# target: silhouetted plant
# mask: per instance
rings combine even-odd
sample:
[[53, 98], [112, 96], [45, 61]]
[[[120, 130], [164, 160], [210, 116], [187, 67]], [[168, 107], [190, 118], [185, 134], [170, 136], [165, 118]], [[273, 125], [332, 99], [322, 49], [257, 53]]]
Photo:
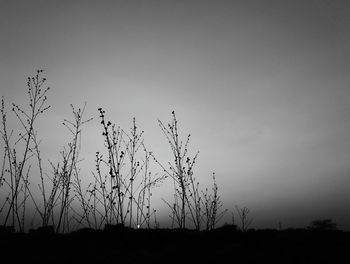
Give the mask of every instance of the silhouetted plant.
[[283, 230], [283, 226], [281, 221], [279, 221], [278, 224], [278, 230], [281, 231]]
[[[163, 177], [153, 177], [149, 171], [150, 153], [147, 151], [143, 142], [143, 132], [138, 132], [135, 119], [134, 117], [130, 134], [105, 119], [105, 111], [99, 108], [100, 117], [103, 128], [102, 134], [107, 152], [107, 156], [106, 160], [98, 151], [96, 154], [96, 173], [93, 174], [95, 180], [94, 191], [94, 198], [97, 203], [102, 205], [103, 211], [101, 221], [108, 225], [113, 224], [117, 224], [140, 227], [144, 224], [150, 225], [150, 205], [151, 187], [162, 181]], [[103, 172], [103, 167], [107, 168], [108, 173]], [[143, 152], [144, 158], [140, 158], [141, 152]]]
[[166, 137], [171, 148], [174, 160], [174, 163], [168, 162], [169, 169], [167, 169], [153, 156], [155, 160], [162, 168], [165, 174], [174, 181], [174, 187], [175, 191], [173, 205], [164, 200], [172, 211], [172, 218], [177, 224], [179, 228], [186, 228], [186, 219], [189, 209], [191, 214], [192, 219], [198, 229], [198, 221], [197, 216], [194, 210], [198, 209], [198, 204], [199, 196], [193, 197], [195, 204], [192, 206], [188, 206], [189, 202], [189, 197], [191, 190], [191, 186], [193, 191], [192, 196], [197, 195], [198, 187], [193, 175], [193, 167], [199, 152], [196, 153], [193, 158], [188, 157], [188, 146], [190, 139], [190, 133], [187, 137], [186, 141], [184, 143], [179, 137], [178, 126], [178, 122], [174, 111], [172, 111], [172, 121], [166, 126], [158, 119], [159, 126]]
[[83, 108], [79, 108], [76, 110], [71, 104], [72, 112], [74, 117], [73, 121], [65, 119], [63, 125], [70, 131], [72, 138], [70, 142], [68, 143], [68, 147], [63, 149], [61, 152], [62, 162], [62, 167], [58, 163], [55, 169], [56, 173], [54, 174], [58, 175], [59, 197], [60, 197], [58, 221], [56, 228], [56, 232], [60, 231], [64, 232], [69, 229], [70, 219], [69, 215], [69, 211], [71, 207], [71, 203], [75, 196], [71, 197], [71, 190], [73, 186], [75, 178], [75, 183], [80, 182], [79, 175], [79, 170], [77, 167], [77, 163], [79, 160], [79, 141], [81, 133], [82, 126], [88, 122], [92, 120], [92, 118], [83, 121], [83, 116], [85, 109], [86, 103]]
[[[80, 176], [79, 161], [81, 127], [92, 119], [83, 120], [85, 107], [76, 109], [71, 105], [74, 120], [64, 120], [63, 124], [71, 134], [71, 139], [60, 153], [61, 161], [56, 164], [49, 162], [53, 171], [50, 177], [45, 173], [40, 149], [41, 141], [35, 128], [37, 118], [50, 107], [46, 104], [48, 88], [44, 88], [45, 78], [41, 77], [42, 70], [38, 70], [35, 77], [28, 78], [29, 111], [13, 103], [12, 109], [22, 129], [17, 140], [14, 140], [14, 131], [7, 128], [7, 116], [4, 99], [2, 97], [1, 114], [2, 127], [0, 131], [4, 145], [4, 152], [0, 178], [1, 199], [0, 204], [0, 215], [4, 220], [4, 226], [9, 224], [24, 232], [28, 197], [32, 202], [35, 209], [31, 219], [32, 225], [36, 216], [39, 215], [43, 229], [54, 227], [56, 232], [70, 232], [73, 220], [77, 227], [84, 225], [98, 229], [103, 225], [117, 225], [133, 227], [159, 227], [155, 209], [151, 207], [152, 188], [169, 176], [174, 181], [174, 203], [165, 202], [171, 209], [173, 221], [181, 228], [186, 228], [189, 219], [198, 231], [204, 225], [206, 230], [213, 229], [226, 212], [222, 207], [214, 174], [213, 177], [213, 187], [202, 192], [193, 171], [199, 151], [192, 157], [188, 156], [189, 134], [184, 142], [180, 138], [178, 130], [178, 122], [173, 110], [171, 123], [166, 126], [158, 119], [158, 124], [167, 139], [172, 151], [174, 161], [169, 163], [169, 170], [161, 165], [152, 153], [147, 150], [144, 143], [143, 132], [137, 129], [135, 118], [133, 120], [131, 130], [127, 132], [106, 120], [104, 110], [98, 108], [106, 153], [96, 152], [96, 171], [92, 173], [92, 180], [87, 187], [83, 186]], [[35, 192], [30, 185], [30, 175], [34, 166], [37, 170], [39, 192]], [[164, 173], [160, 176], [151, 173], [150, 168], [151, 158], [163, 168]], [[80, 209], [73, 202], [78, 201]]]
[[2, 210], [6, 209], [4, 224], [5, 225], [11, 220], [14, 227], [16, 224], [20, 231], [24, 231], [27, 198], [29, 197], [28, 191], [29, 185], [29, 176], [32, 164], [28, 164], [30, 159], [34, 156], [37, 156], [40, 177], [42, 177], [42, 169], [39, 148], [39, 144], [37, 140], [37, 132], [35, 126], [37, 118], [51, 107], [46, 105], [47, 93], [50, 88], [43, 88], [46, 79], [41, 77], [42, 70], [38, 70], [34, 77], [28, 77], [27, 85], [29, 101], [29, 108], [28, 110], [12, 102], [12, 111], [17, 118], [22, 129], [18, 134], [18, 138], [13, 144], [11, 140], [14, 131], [9, 132], [6, 123], [7, 115], [4, 104], [4, 98], [2, 98], [1, 115], [2, 113], [2, 127], [1, 134], [5, 147], [2, 175], [1, 181], [7, 185], [10, 191], [5, 200], [6, 205], [2, 204]]
[[252, 223], [253, 220], [249, 218], [249, 216], [250, 210], [246, 207], [239, 208], [238, 206], [235, 206], [235, 208], [239, 217], [240, 221], [240, 228], [243, 232], [247, 231], [249, 227]]
[[212, 193], [209, 193], [208, 189], [204, 192], [200, 190], [198, 181], [194, 176], [194, 166], [199, 153], [198, 151], [191, 159], [188, 155], [188, 149], [190, 138], [190, 133], [187, 137], [185, 143], [179, 138], [178, 123], [174, 110], [172, 113], [172, 121], [166, 127], [162, 121], [158, 120], [159, 126], [166, 137], [172, 152], [174, 163], [168, 161], [169, 169], [165, 168], [153, 155], [154, 160], [159, 164], [167, 176], [173, 180], [174, 188], [174, 200], [172, 204], [163, 199], [163, 200], [171, 210], [172, 226], [173, 227], [175, 223], [180, 228], [186, 228], [186, 218], [189, 218], [196, 230], [200, 230], [204, 221], [206, 230], [213, 229], [218, 222], [225, 214], [227, 210], [221, 211], [222, 203], [218, 194], [218, 188], [215, 180], [215, 176], [213, 173], [213, 182]]
[[[96, 210], [91, 202], [93, 195], [93, 188], [90, 187], [94, 185], [90, 182], [87, 187], [83, 189], [80, 177], [79, 178], [79, 173], [75, 173], [75, 176], [73, 182], [74, 190], [76, 194], [75, 196], [78, 201], [82, 210], [82, 214], [78, 214], [78, 218], [76, 218], [77, 226], [78, 226], [82, 225], [85, 221], [89, 228], [95, 227], [93, 228], [98, 229], [99, 229], [99, 227], [97, 221], [96, 216], [92, 215], [95, 213], [96, 215]], [[94, 219], [91, 219], [91, 215], [92, 217]]]
[[[190, 184], [188, 190], [189, 195], [186, 195], [186, 200], [190, 215], [190, 218], [192, 221], [196, 230], [200, 230], [202, 225], [203, 219], [202, 200], [203, 201], [199, 187], [199, 184], [194, 177], [189, 177], [189, 180]], [[189, 163], [191, 162], [188, 158], [185, 163]], [[188, 165], [192, 165], [194, 164], [190, 164]]]
[[149, 170], [151, 152], [149, 152], [144, 148], [145, 157], [144, 161], [143, 176], [142, 184], [139, 186], [140, 190], [138, 193], [137, 204], [136, 202], [137, 207], [136, 214], [136, 224], [137, 228], [141, 228], [145, 224], [149, 229], [151, 226], [151, 217], [154, 216], [155, 225], [155, 229], [158, 225], [156, 218], [156, 210], [151, 211], [151, 198], [152, 194], [151, 190], [154, 185], [158, 182], [162, 181], [165, 178], [161, 177], [152, 177], [152, 173]]
[[[77, 165], [79, 154], [79, 142], [81, 135], [82, 126], [86, 123], [92, 120], [91, 118], [87, 120], [83, 120], [83, 116], [86, 106], [86, 102], [84, 106], [85, 107], [76, 109], [71, 104], [72, 113], [74, 118], [72, 121], [65, 119], [63, 125], [68, 129], [72, 136], [71, 141], [63, 149], [60, 153], [62, 160], [62, 162], [55, 165], [51, 162], [50, 163], [53, 170], [53, 177], [49, 179], [50, 185], [46, 186], [42, 173], [42, 169], [40, 169], [40, 176], [41, 180], [39, 187], [43, 202], [43, 206], [41, 208], [29, 189], [29, 193], [35, 206], [36, 211], [38, 212], [42, 220], [42, 228], [50, 224], [55, 225], [56, 232], [64, 232], [69, 231], [69, 226], [71, 217], [69, 213], [70, 209], [74, 210], [70, 205], [74, 198], [78, 197], [80, 196], [71, 196], [71, 191], [73, 183], [80, 183], [79, 172]], [[55, 207], [58, 207], [58, 222], [55, 224]], [[37, 156], [41, 161], [40, 152], [36, 143], [35, 148], [37, 151]], [[48, 196], [45, 190], [51, 188]]]
[[223, 217], [226, 213], [227, 209], [222, 210], [223, 204], [218, 193], [218, 188], [215, 177], [215, 175], [213, 172], [213, 182], [212, 193], [209, 193], [207, 187], [205, 193], [203, 193], [204, 201], [203, 199], [204, 213], [204, 217], [206, 230], [210, 230], [214, 229], [217, 224]]

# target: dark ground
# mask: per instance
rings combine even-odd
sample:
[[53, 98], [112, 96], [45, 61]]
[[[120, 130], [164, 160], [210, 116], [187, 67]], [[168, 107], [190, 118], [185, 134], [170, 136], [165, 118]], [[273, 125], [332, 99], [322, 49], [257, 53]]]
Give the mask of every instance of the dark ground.
[[251, 230], [245, 233], [239, 232], [228, 226], [208, 232], [199, 232], [188, 230], [160, 229], [154, 230], [138, 230], [115, 228], [102, 231], [97, 231], [90, 229], [82, 229], [69, 234], [59, 235], [48, 232], [14, 233], [0, 232], [0, 263], [134, 263], [281, 263], [350, 263], [350, 232], [336, 231], [312, 231], [304, 229], [293, 229], [280, 231], [274, 230]]

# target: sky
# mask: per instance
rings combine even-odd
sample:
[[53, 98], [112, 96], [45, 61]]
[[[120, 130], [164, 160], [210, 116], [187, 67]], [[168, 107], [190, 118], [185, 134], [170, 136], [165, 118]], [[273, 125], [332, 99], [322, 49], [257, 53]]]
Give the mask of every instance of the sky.
[[[197, 177], [203, 186], [210, 184], [211, 174], [215, 171], [224, 207], [232, 211], [235, 205], [250, 207], [254, 228], [277, 227], [278, 221], [285, 227], [304, 227], [313, 219], [332, 218], [343, 229], [350, 229], [350, 7], [349, 1], [233, 1], [54, 1], [33, 1], [0, 0], [0, 94], [9, 103], [26, 104], [26, 77], [34, 74], [38, 68], [43, 69], [51, 89], [48, 95], [51, 108], [38, 123], [38, 130], [43, 141], [42, 146], [47, 159], [54, 159], [70, 135], [61, 124], [64, 118], [70, 118], [70, 103], [80, 107], [87, 101], [86, 117], [94, 117], [93, 121], [87, 124], [83, 131], [81, 156], [86, 159], [80, 164], [87, 175], [93, 168], [94, 153], [102, 148], [101, 128], [99, 123], [97, 108], [102, 106], [111, 121], [125, 128], [130, 127], [133, 116], [143, 131], [146, 143], [160, 159], [171, 160], [171, 151], [157, 124], [157, 117], [165, 123], [171, 121], [171, 111], [175, 110], [183, 137], [191, 133], [191, 152], [200, 151], [195, 171]], [[167, 182], [157, 191], [159, 198], [171, 199], [171, 183]], [[160, 217], [167, 219], [167, 208], [160, 199], [154, 205], [165, 209]]]

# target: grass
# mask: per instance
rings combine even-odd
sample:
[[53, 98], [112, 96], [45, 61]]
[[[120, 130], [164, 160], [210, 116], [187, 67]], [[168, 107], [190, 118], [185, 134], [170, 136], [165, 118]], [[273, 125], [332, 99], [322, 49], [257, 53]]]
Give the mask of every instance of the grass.
[[[236, 206], [232, 213], [232, 224], [219, 227], [220, 221], [227, 212], [222, 203], [214, 172], [212, 187], [202, 188], [195, 174], [195, 165], [200, 152], [190, 158], [190, 134], [182, 138], [175, 112], [167, 125], [158, 119], [158, 124], [168, 143], [173, 159], [165, 165], [159, 162], [156, 156], [146, 145], [142, 130], [140, 131], [134, 117], [129, 130], [125, 130], [108, 120], [106, 112], [100, 107], [98, 111], [104, 149], [97, 151], [95, 157], [95, 171], [86, 176], [89, 182], [83, 185], [79, 167], [80, 155], [80, 139], [84, 126], [93, 119], [84, 117], [86, 104], [81, 108], [71, 105], [72, 119], [66, 119], [62, 121], [70, 136], [67, 143], [59, 153], [61, 161], [57, 163], [50, 162], [51, 171], [46, 171], [41, 152], [41, 141], [35, 124], [49, 110], [48, 97], [49, 88], [44, 86], [46, 79], [42, 77], [43, 71], [38, 70], [35, 76], [28, 78], [27, 87], [29, 109], [13, 103], [10, 111], [20, 125], [20, 131], [8, 128], [8, 113], [5, 98], [1, 102], [1, 133], [3, 153], [0, 180], [0, 219], [3, 223], [0, 229], [1, 260], [9, 259], [13, 262], [37, 263], [42, 261], [55, 263], [70, 262], [104, 263], [125, 262], [162, 263], [166, 261], [170, 263], [217, 263], [229, 260], [235, 263], [337, 263], [343, 258], [348, 258], [349, 232], [338, 231], [331, 219], [314, 220], [308, 228], [297, 230], [286, 229], [274, 230], [251, 230], [252, 219], [248, 208]], [[156, 210], [152, 205], [152, 193], [166, 184], [174, 185], [173, 201], [163, 200], [168, 205], [173, 223], [172, 229], [160, 229]], [[38, 220], [40, 224], [25, 233], [27, 224]], [[160, 175], [151, 171], [151, 165], [156, 165], [164, 172]], [[234, 225], [237, 217], [239, 226]], [[29, 206], [35, 210], [26, 210]], [[33, 186], [33, 182], [40, 183]]]
[[[44, 164], [41, 152], [41, 142], [36, 126], [37, 119], [43, 118], [50, 107], [47, 102], [50, 88], [45, 86], [46, 80], [39, 69], [34, 77], [28, 77], [27, 88], [29, 103], [29, 110], [13, 102], [12, 111], [21, 127], [20, 131], [9, 130], [7, 121], [8, 115], [3, 97], [1, 108], [2, 121], [1, 134], [4, 151], [0, 183], [1, 192], [0, 209], [0, 218], [3, 222], [3, 226], [12, 226], [17, 231], [24, 232], [28, 222], [35, 223], [39, 218], [41, 227], [51, 226], [58, 233], [65, 233], [81, 227], [100, 229], [107, 225], [119, 225], [137, 228], [145, 228], [158, 227], [157, 210], [152, 207], [152, 193], [155, 188], [172, 181], [174, 188], [174, 201], [170, 202], [164, 200], [171, 210], [171, 217], [176, 226], [183, 229], [192, 226], [197, 230], [214, 228], [226, 211], [222, 207], [215, 178], [211, 189], [201, 190], [198, 179], [194, 175], [194, 168], [199, 152], [190, 158], [188, 154], [190, 135], [182, 142], [175, 112], [173, 110], [171, 122], [167, 125], [158, 119], [159, 128], [164, 132], [175, 161], [167, 163], [171, 169], [166, 169], [157, 159], [155, 154], [147, 148], [143, 136], [144, 132], [139, 130], [134, 117], [131, 128], [127, 131], [108, 120], [105, 110], [99, 107], [98, 111], [102, 132], [102, 138], [105, 149], [97, 151], [95, 157], [95, 170], [88, 177], [84, 175], [84, 182], [88, 181], [87, 185], [82, 184], [79, 165], [80, 139], [83, 127], [93, 118], [84, 118], [86, 103], [80, 108], [70, 105], [73, 118], [62, 120], [70, 135], [68, 142], [59, 153], [61, 161], [56, 164], [49, 162], [51, 169], [49, 173], [46, 168], [48, 164]], [[163, 174], [159, 175], [149, 170], [153, 163], [163, 170]], [[35, 209], [30, 211], [25, 210], [28, 206]], [[33, 182], [40, 182], [36, 187]]]

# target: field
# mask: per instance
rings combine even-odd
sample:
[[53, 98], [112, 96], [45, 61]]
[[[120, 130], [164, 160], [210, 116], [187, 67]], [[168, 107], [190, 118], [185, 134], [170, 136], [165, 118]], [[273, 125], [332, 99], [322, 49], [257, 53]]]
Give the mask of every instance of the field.
[[349, 247], [350, 237], [349, 232], [337, 231], [313, 231], [305, 229], [275, 230], [250, 230], [246, 232], [237, 231], [233, 226], [228, 225], [209, 231], [203, 231], [172, 229], [133, 229], [116, 226], [109, 226], [103, 230], [83, 229], [67, 234], [54, 234], [49, 228], [23, 233], [4, 233], [0, 235], [0, 244], [2, 255], [1, 260], [7, 259], [13, 263], [342, 263], [350, 257]]

